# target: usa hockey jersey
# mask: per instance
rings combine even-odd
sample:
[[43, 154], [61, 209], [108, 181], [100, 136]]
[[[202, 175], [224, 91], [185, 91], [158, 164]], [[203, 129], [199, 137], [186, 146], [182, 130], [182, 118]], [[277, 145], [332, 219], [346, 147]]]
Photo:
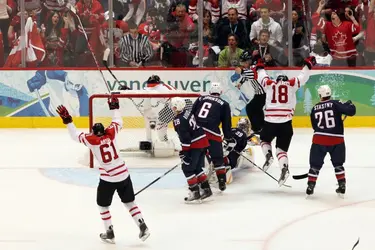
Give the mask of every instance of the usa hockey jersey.
[[190, 110], [186, 110], [175, 116], [173, 122], [174, 128], [178, 135], [182, 146], [182, 151], [187, 151], [191, 149], [196, 149], [205, 148], [209, 146], [209, 144], [206, 135], [201, 127], [197, 125], [194, 115], [192, 114]]
[[333, 145], [340, 144], [344, 142], [344, 127], [342, 117], [342, 115], [352, 116], [356, 114], [356, 109], [355, 105], [349, 102], [343, 103], [339, 101], [335, 100], [329, 100], [320, 102], [313, 107], [310, 116], [312, 127], [314, 129], [313, 142], [314, 144], [325, 145]]
[[196, 118], [197, 124], [203, 128], [207, 135], [209, 140], [222, 141], [220, 128], [219, 127], [221, 123], [225, 140], [232, 138], [231, 133], [231, 112], [229, 104], [218, 96], [210, 95], [202, 96], [197, 99], [193, 105], [192, 112]]
[[239, 152], [241, 152], [246, 148], [247, 144], [247, 137], [246, 133], [242, 132], [244, 131], [238, 128], [232, 128], [231, 134], [232, 132], [232, 137], [235, 139], [237, 143], [234, 149], [234, 151], [241, 153]]

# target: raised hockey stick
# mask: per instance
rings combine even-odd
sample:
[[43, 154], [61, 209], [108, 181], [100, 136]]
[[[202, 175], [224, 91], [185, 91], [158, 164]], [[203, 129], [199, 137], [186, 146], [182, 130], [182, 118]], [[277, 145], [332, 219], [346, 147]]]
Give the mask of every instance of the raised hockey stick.
[[135, 192], [135, 196], [137, 195], [155, 183], [165, 176], [169, 173], [175, 169], [182, 164], [180, 163], [179, 163], [173, 167], [166, 172], [162, 175], [160, 176], [150, 183], [136, 193]]
[[[277, 182], [278, 182], [278, 180], [267, 172], [265, 171], [251, 160], [242, 153], [240, 153], [236, 151], [233, 152], [235, 152], [246, 159], [247, 160], [257, 168], [263, 172], [271, 178]], [[291, 188], [291, 186], [289, 185], [283, 184], [283, 186]]]
[[[306, 174], [297, 175], [293, 175], [292, 178], [296, 180], [299, 180], [304, 179], [308, 177], [308, 173], [304, 173]], [[346, 114], [343, 119], [343, 122], [346, 120], [347, 116]]]

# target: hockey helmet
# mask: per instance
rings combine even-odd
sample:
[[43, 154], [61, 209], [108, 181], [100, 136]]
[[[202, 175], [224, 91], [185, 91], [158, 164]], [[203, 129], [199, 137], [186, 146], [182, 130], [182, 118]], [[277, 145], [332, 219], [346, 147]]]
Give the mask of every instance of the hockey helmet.
[[237, 128], [240, 129], [245, 132], [248, 137], [250, 134], [250, 121], [246, 118], [240, 118], [237, 124]]
[[175, 97], [171, 99], [171, 109], [175, 112], [180, 112], [185, 108], [186, 104], [185, 100], [183, 98], [177, 97]]
[[95, 123], [92, 128], [93, 134], [100, 137], [101, 135], [102, 137], [105, 133], [105, 129], [102, 123]]
[[147, 81], [147, 83], [159, 83], [161, 82], [160, 77], [156, 75], [153, 75], [149, 77]]
[[321, 98], [330, 97], [331, 95], [331, 90], [329, 86], [327, 85], [323, 85], [318, 88], [318, 93], [320, 97]]
[[285, 75], [279, 75], [276, 80], [276, 82], [282, 81], [285, 82], [289, 80], [287, 76]]
[[221, 84], [218, 82], [212, 82], [211, 85], [209, 92], [209, 94], [216, 94], [220, 95], [222, 92]]
[[249, 61], [251, 60], [251, 56], [249, 52], [245, 50], [245, 52], [244, 50], [240, 56], [240, 61], [243, 62]]

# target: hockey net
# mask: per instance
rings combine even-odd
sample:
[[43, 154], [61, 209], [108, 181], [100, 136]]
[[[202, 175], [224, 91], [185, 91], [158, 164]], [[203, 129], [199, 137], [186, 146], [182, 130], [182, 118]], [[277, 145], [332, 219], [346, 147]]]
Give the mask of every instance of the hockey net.
[[[138, 91], [129, 90], [118, 92], [112, 92], [112, 95], [118, 98], [120, 105], [120, 110], [123, 120], [123, 128], [119, 133], [116, 140], [120, 151], [120, 155], [131, 154], [132, 156], [163, 157], [170, 157], [176, 154], [181, 149], [177, 134], [174, 131], [172, 122], [174, 115], [170, 107], [170, 99], [174, 97], [180, 97], [185, 99], [187, 109], [191, 108], [193, 103], [200, 95], [196, 93], [180, 92], [176, 91], [164, 93], [158, 93], [154, 91]], [[106, 127], [111, 124], [113, 111], [109, 110], [107, 100], [111, 95], [107, 94], [95, 94], [90, 97], [89, 116], [89, 125], [90, 131], [94, 123], [101, 123]], [[94, 160], [90, 151], [90, 167], [92, 168], [97, 165]]]

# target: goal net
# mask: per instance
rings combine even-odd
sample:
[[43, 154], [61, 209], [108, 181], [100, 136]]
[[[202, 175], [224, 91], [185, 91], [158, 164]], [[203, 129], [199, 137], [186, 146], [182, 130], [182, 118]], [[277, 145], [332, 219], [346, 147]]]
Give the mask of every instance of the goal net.
[[[150, 90], [138, 91], [128, 90], [126, 91], [113, 92], [111, 94], [119, 99], [120, 109], [119, 109], [123, 119], [123, 128], [119, 133], [116, 139], [121, 154], [124, 155], [155, 157], [170, 157], [177, 155], [181, 148], [178, 137], [173, 128], [172, 122], [174, 115], [170, 107], [170, 99], [174, 97], [180, 97], [185, 99], [187, 109], [191, 108], [193, 103], [200, 95], [196, 93], [180, 92], [177, 91], [162, 93]], [[89, 121], [90, 131], [94, 123], [101, 123], [106, 127], [111, 124], [113, 111], [109, 110], [107, 100], [112, 95], [106, 94], [95, 94], [90, 97], [90, 104]], [[90, 151], [90, 168], [96, 164]]]

